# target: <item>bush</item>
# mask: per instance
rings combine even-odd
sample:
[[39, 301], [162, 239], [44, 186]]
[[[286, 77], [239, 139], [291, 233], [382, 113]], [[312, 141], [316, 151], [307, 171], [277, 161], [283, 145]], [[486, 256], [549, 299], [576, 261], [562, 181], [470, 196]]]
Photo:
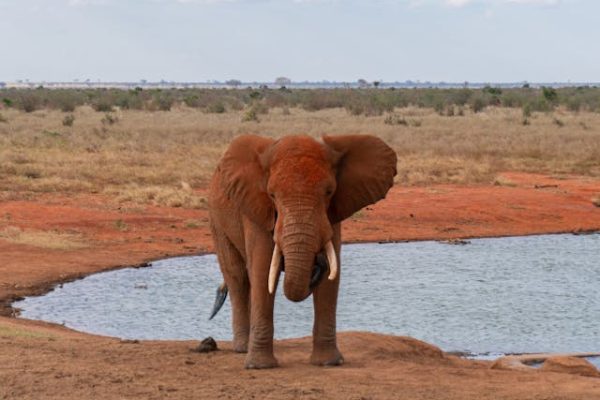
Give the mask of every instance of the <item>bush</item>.
[[106, 113], [102, 119], [101, 122], [103, 125], [112, 125], [118, 122], [119, 120], [117, 116], [113, 114], [109, 113]]
[[400, 115], [396, 114], [390, 114], [386, 116], [384, 120], [384, 124], [397, 126], [398, 125], [404, 126], [408, 126], [408, 123], [404, 117]]
[[472, 99], [470, 106], [473, 112], [477, 113], [485, 109], [486, 105], [486, 104], [482, 97], [476, 97]]
[[69, 114], [64, 117], [62, 121], [62, 125], [65, 126], [71, 127], [73, 124], [75, 120], [75, 116], [71, 114]]
[[215, 113], [219, 114], [227, 112], [226, 111], [226, 109], [223, 103], [221, 102], [215, 102], [217, 103], [213, 103], [208, 106], [205, 111], [208, 113]]
[[260, 122], [256, 111], [254, 107], [250, 107], [244, 114], [242, 117], [242, 122]]
[[2, 101], [5, 107], [9, 108], [12, 107], [14, 101], [8, 98], [3, 98]]
[[527, 118], [531, 117], [531, 105], [528, 103], [522, 107], [522, 114], [523, 118]]
[[494, 87], [491, 87], [488, 85], [484, 87], [482, 91], [485, 93], [487, 93], [494, 96], [498, 96], [502, 95], [502, 89]]
[[168, 93], [160, 93], [156, 95], [155, 94], [154, 103], [158, 110], [163, 111], [170, 111], [174, 103], [175, 102], [173, 97]]
[[84, 102], [83, 96], [79, 96], [79, 92], [75, 91], [67, 90], [53, 90], [48, 92], [48, 106], [55, 109], [59, 109], [64, 112], [73, 112], [77, 106], [83, 104]]
[[114, 110], [112, 103], [106, 99], [98, 99], [98, 100], [93, 103], [92, 102], [92, 106], [96, 112], [113, 112]]
[[199, 96], [195, 94], [191, 95], [189, 95], [184, 98], [183, 101], [185, 105], [191, 108], [198, 108], [200, 105]]
[[554, 103], [557, 101], [558, 97], [557, 91], [553, 88], [549, 87], [542, 87], [542, 89], [543, 97], [550, 103]]
[[21, 109], [26, 112], [29, 113], [41, 108], [42, 103], [42, 99], [35, 93], [31, 91], [25, 91], [21, 93], [19, 100]]

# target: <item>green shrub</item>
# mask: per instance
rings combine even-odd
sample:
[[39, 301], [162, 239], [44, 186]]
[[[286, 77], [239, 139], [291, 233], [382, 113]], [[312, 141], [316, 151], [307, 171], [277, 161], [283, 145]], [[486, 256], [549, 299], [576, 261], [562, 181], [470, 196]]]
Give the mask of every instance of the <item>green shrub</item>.
[[524, 119], [531, 117], [531, 105], [528, 103], [522, 107], [522, 115]]
[[256, 111], [254, 107], [250, 107], [243, 115], [242, 118], [242, 122], [260, 122]]
[[189, 95], [185, 97], [184, 97], [183, 101], [185, 105], [191, 108], [198, 108], [200, 104], [199, 99], [200, 99], [198, 95], [194, 94], [193, 95]]
[[502, 95], [503, 92], [502, 89], [495, 87], [491, 87], [488, 85], [481, 90], [485, 93], [487, 93], [494, 96], [498, 96]]
[[98, 100], [92, 103], [92, 106], [95, 111], [100, 112], [112, 112], [114, 111], [113, 104], [107, 99], [98, 99]]
[[161, 111], [170, 111], [175, 102], [173, 97], [168, 93], [160, 93], [156, 95], [155, 96], [154, 101], [157, 108]]
[[208, 113], [215, 113], [219, 114], [227, 112], [226, 111], [225, 105], [221, 102], [216, 102], [211, 104], [207, 107], [205, 111]]
[[553, 88], [549, 87], [542, 87], [542, 89], [543, 97], [550, 103], [554, 103], [557, 101], [558, 97], [557, 91]]

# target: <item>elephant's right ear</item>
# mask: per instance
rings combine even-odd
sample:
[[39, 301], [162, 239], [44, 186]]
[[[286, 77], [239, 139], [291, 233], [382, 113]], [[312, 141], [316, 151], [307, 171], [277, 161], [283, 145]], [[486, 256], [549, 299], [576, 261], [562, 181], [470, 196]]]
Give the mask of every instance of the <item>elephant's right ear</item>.
[[261, 161], [261, 155], [276, 141], [272, 139], [254, 135], [242, 135], [233, 140], [222, 158], [219, 166], [222, 188], [230, 200], [236, 204], [245, 215], [258, 224], [269, 229], [273, 228], [275, 221], [275, 210], [272, 202], [266, 191], [267, 173]]

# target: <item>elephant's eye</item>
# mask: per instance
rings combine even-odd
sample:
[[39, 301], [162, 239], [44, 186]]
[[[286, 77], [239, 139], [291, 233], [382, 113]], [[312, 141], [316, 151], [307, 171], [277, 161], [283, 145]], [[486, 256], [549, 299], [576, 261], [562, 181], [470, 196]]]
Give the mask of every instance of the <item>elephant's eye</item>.
[[275, 194], [273, 192], [269, 192], [269, 197], [273, 200], [275, 200]]
[[331, 188], [327, 188], [326, 190], [326, 194], [327, 196], [331, 196], [333, 193], [333, 189]]

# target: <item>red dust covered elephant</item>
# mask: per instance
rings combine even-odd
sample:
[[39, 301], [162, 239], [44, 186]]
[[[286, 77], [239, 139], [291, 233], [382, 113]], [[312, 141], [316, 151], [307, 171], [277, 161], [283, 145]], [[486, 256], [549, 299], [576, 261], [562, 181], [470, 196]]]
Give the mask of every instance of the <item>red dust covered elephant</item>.
[[344, 362], [336, 341], [336, 311], [340, 274], [341, 222], [363, 207], [383, 199], [393, 183], [396, 172], [396, 153], [380, 139], [366, 135], [326, 136], [319, 141], [307, 136], [287, 136], [278, 140], [252, 135], [243, 135], [234, 140], [220, 161], [211, 181], [209, 199], [210, 223], [219, 263], [225, 282], [222, 293], [230, 292], [233, 320], [234, 351], [247, 352], [245, 368], [269, 368], [279, 365], [273, 353], [273, 316], [274, 296], [280, 273], [284, 271], [283, 293], [290, 301], [299, 302], [313, 294], [314, 307], [313, 348], [310, 362], [317, 365], [338, 365]]

